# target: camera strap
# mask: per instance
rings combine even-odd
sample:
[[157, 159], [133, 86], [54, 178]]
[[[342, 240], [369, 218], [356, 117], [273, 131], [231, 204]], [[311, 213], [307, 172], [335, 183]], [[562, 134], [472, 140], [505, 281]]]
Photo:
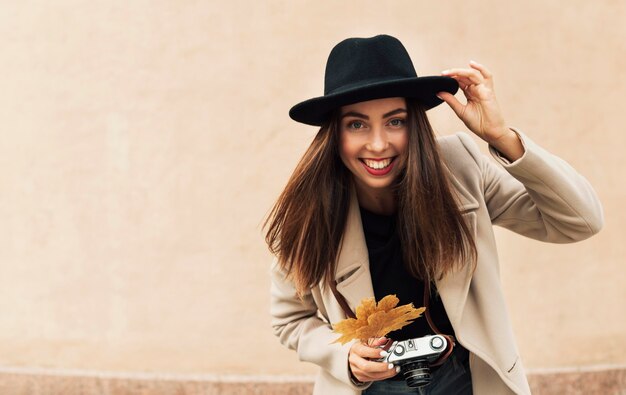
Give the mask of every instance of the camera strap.
[[455, 345], [455, 340], [453, 336], [443, 334], [436, 326], [430, 315], [429, 303], [430, 299], [430, 282], [424, 280], [424, 297], [423, 295], [425, 311], [424, 314], [426, 318], [428, 324], [433, 332], [446, 338], [447, 342], [447, 346], [446, 349], [437, 360], [433, 361], [429, 366], [438, 366], [443, 364], [449, 357], [452, 353]]
[[356, 317], [355, 313], [351, 310], [346, 300], [342, 294], [338, 292], [336, 287], [337, 283], [336, 280], [334, 280], [330, 282], [330, 287], [333, 294], [347, 317], [352, 318], [356, 318]]

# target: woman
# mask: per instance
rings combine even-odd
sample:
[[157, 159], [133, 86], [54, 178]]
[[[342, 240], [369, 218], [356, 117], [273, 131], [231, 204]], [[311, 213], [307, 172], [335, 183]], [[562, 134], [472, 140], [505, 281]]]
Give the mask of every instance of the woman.
[[[565, 162], [542, 149], [521, 131], [507, 127], [496, 100], [491, 73], [483, 66], [471, 61], [470, 68], [446, 70], [442, 76], [418, 77], [403, 45], [393, 37], [381, 35], [370, 38], [349, 38], [334, 46], [326, 66], [325, 95], [299, 103], [290, 110], [292, 120], [321, 127], [266, 221], [268, 245], [276, 257], [272, 270], [271, 311], [274, 331], [284, 345], [297, 351], [301, 360], [315, 363], [322, 368], [315, 384], [315, 394], [351, 394], [418, 393], [404, 383], [397, 366], [375, 361], [382, 356], [380, 346], [388, 339], [374, 339], [366, 345], [356, 341], [342, 346], [332, 343], [338, 338], [331, 325], [348, 317], [364, 298], [375, 296], [377, 301], [388, 294], [397, 294], [401, 304], [428, 305], [428, 320], [421, 319], [388, 336], [395, 341], [441, 333], [453, 336], [456, 344], [450, 357], [440, 366], [432, 366], [432, 382], [418, 391], [423, 394], [526, 394], [531, 393], [518, 355], [499, 280], [498, 261], [492, 227], [493, 223], [538, 240], [559, 243], [579, 241], [597, 233], [604, 223], [601, 205], [589, 183]], [[424, 111], [445, 101], [472, 132], [488, 143], [491, 155], [501, 166], [488, 161], [466, 133], [436, 139]], [[460, 86], [468, 102], [463, 105], [453, 96]]]

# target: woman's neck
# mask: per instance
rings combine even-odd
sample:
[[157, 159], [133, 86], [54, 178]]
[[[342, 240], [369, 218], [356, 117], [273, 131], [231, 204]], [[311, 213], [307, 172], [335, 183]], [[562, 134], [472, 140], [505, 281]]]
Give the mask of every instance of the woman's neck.
[[397, 208], [397, 200], [395, 194], [390, 190], [386, 189], [376, 190], [366, 189], [356, 183], [357, 198], [360, 206], [373, 213], [385, 215], [390, 215], [396, 212]]

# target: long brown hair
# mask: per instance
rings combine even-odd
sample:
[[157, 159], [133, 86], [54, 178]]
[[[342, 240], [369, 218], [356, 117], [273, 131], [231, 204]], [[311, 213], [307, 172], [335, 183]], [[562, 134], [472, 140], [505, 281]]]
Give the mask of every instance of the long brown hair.
[[[280, 267], [294, 283], [297, 291], [301, 295], [322, 281], [327, 283], [334, 280], [334, 274], [349, 207], [352, 184], [352, 176], [341, 160], [338, 151], [340, 127], [340, 111], [338, 108], [322, 126], [300, 161], [263, 225], [267, 230], [265, 239], [271, 252], [277, 256]], [[394, 186], [398, 202], [397, 225], [403, 251], [404, 264], [414, 277], [428, 281], [438, 279], [466, 262], [476, 263], [476, 249], [472, 233], [465, 222], [456, 203], [449, 181], [448, 171], [441, 158], [435, 136], [424, 109], [417, 101], [406, 99], [407, 111], [408, 144], [404, 164]]]

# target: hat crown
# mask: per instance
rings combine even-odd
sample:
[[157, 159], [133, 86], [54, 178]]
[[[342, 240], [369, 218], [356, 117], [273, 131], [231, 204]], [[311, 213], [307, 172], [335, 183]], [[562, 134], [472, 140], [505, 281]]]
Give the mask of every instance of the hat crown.
[[379, 35], [369, 38], [348, 38], [337, 44], [332, 50], [326, 63], [324, 94], [338, 93], [350, 89], [355, 86], [380, 82], [417, 77], [413, 64], [407, 51], [400, 41], [394, 37], [387, 35]]

